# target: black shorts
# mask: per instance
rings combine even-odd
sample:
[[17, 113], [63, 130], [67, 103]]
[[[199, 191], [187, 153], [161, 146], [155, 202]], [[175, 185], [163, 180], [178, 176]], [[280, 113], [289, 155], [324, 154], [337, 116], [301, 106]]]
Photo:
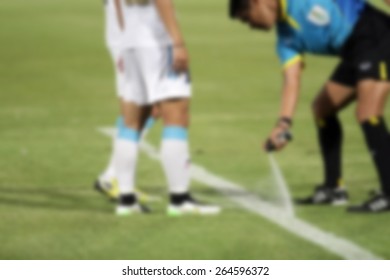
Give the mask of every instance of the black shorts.
[[367, 4], [349, 39], [348, 39], [341, 52], [341, 61], [331, 76], [330, 80], [343, 85], [355, 87], [359, 81], [367, 79], [382, 80], [390, 81], [390, 16], [368, 4]]

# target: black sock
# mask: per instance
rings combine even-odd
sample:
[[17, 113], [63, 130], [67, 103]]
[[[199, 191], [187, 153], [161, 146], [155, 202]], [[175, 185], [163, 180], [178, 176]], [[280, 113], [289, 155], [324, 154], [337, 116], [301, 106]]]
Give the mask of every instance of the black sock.
[[379, 177], [383, 193], [388, 196], [390, 195], [390, 147], [389, 136], [387, 128], [384, 120], [381, 116], [377, 118], [372, 118], [366, 121], [361, 125], [364, 133], [367, 145], [370, 151], [376, 167]]
[[127, 194], [125, 195], [120, 195], [120, 203], [121, 205], [125, 205], [129, 206], [135, 204], [137, 201], [137, 199], [135, 195], [133, 194]]
[[319, 145], [320, 145], [323, 160], [324, 168], [324, 185], [328, 187], [337, 188], [341, 183], [342, 174], [341, 163], [341, 150], [343, 135], [342, 128], [339, 120], [337, 116], [333, 115], [328, 117], [324, 119], [318, 120], [317, 124]]
[[191, 200], [190, 194], [189, 193], [185, 193], [183, 194], [171, 194], [170, 196], [170, 200], [171, 204], [178, 205], [179, 205], [187, 201]]

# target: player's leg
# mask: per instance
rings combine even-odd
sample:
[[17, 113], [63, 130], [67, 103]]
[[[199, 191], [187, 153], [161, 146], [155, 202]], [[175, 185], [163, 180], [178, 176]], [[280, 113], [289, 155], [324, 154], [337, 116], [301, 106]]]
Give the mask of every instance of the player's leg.
[[323, 185], [332, 188], [340, 187], [343, 185], [342, 181], [342, 162], [341, 155], [343, 135], [342, 126], [338, 116], [338, 112], [355, 100], [356, 96], [353, 88], [329, 81], [324, 87], [313, 103], [313, 112], [318, 135], [318, 140], [324, 165], [324, 178]]
[[338, 112], [355, 100], [356, 96], [354, 87], [355, 79], [351, 74], [350, 67], [344, 63], [340, 63], [337, 67], [329, 81], [324, 86], [315, 99], [312, 106], [314, 118], [317, 130], [318, 140], [322, 156], [324, 175], [324, 182], [316, 188], [313, 195], [297, 201], [302, 204], [325, 204], [342, 205], [346, 203], [348, 199], [347, 191], [343, 188], [342, 171], [342, 145], [343, 135], [342, 126], [338, 116]]
[[387, 97], [390, 90], [390, 83], [387, 81], [363, 80], [358, 85], [358, 103], [356, 115], [357, 119], [361, 126], [369, 150], [375, 165], [378, 175], [381, 187], [381, 193], [361, 205], [349, 208], [350, 211], [375, 212], [386, 211], [390, 211], [390, 144], [388, 139], [389, 131], [383, 116]]
[[125, 101], [123, 104], [123, 108], [124, 124], [118, 132], [115, 148], [115, 166], [120, 195], [119, 198], [119, 204], [117, 208], [117, 215], [125, 215], [130, 214], [133, 212], [142, 212], [147, 210], [138, 203], [138, 194], [136, 193], [135, 186], [136, 168], [137, 164], [139, 148], [140, 130], [150, 113], [150, 107], [146, 106], [141, 106], [131, 101]]
[[128, 50], [124, 52], [124, 63], [126, 87], [123, 96], [123, 100], [121, 108], [123, 119], [123, 126], [119, 127], [114, 151], [115, 155], [115, 167], [120, 194], [119, 203], [117, 209], [117, 214], [121, 215], [125, 215], [137, 212], [143, 211], [143, 208], [139, 205], [135, 191], [135, 176], [138, 157], [140, 133], [140, 131], [146, 119], [150, 113], [150, 107], [146, 105], [145, 87], [139, 66], [135, 50]]
[[152, 107], [151, 112], [149, 116], [142, 129], [141, 134], [141, 139], [144, 139], [148, 134], [150, 130], [155, 124], [156, 122], [160, 117], [159, 109], [157, 105], [153, 106]]
[[[114, 151], [117, 137], [115, 136], [113, 140], [112, 150], [108, 164], [104, 170], [99, 176], [95, 184], [96, 189], [102, 192], [112, 199], [117, 199], [119, 194], [117, 185], [116, 181], [115, 160], [115, 155]], [[116, 89], [117, 95], [119, 102], [120, 113], [116, 121], [116, 129], [119, 131], [124, 124], [122, 112], [122, 108], [124, 107], [124, 102], [122, 96], [124, 95], [126, 84], [125, 79], [125, 75], [124, 70], [119, 67], [119, 63], [121, 56], [122, 51], [118, 49], [111, 49], [110, 51], [112, 59], [114, 65], [116, 82]], [[159, 117], [157, 108], [154, 108], [147, 121], [143, 126], [142, 131], [142, 137], [146, 137], [148, 131], [152, 128], [156, 121]]]
[[[113, 200], [117, 200], [119, 195], [116, 176], [115, 165], [115, 149], [117, 137], [113, 137], [112, 150], [109, 161], [107, 166], [104, 170], [99, 176], [95, 183], [95, 188], [104, 194], [109, 198]], [[110, 51], [111, 56], [114, 67], [116, 83], [116, 91], [119, 102], [119, 107], [122, 108], [122, 104], [123, 102], [122, 98], [125, 88], [125, 78], [124, 71], [119, 66], [119, 62], [121, 59], [121, 55], [122, 51], [118, 48], [112, 48], [108, 51]], [[121, 112], [118, 117], [116, 123], [116, 127], [118, 131], [124, 124]]]
[[376, 168], [381, 186], [382, 193], [370, 199], [365, 203], [356, 207], [350, 207], [351, 211], [375, 212], [390, 211], [390, 146], [387, 126], [383, 117], [385, 104], [390, 88], [390, 18], [387, 14], [369, 6], [364, 19], [364, 26], [358, 39], [348, 52], [354, 54], [355, 70], [358, 83], [357, 90], [358, 97], [357, 118], [360, 124], [369, 150]]
[[[148, 50], [143, 55], [145, 61], [144, 65], [147, 76], [149, 88], [149, 101], [159, 105], [160, 114], [164, 124], [161, 147], [161, 159], [163, 167], [168, 183], [170, 195], [170, 206], [167, 211], [171, 215], [177, 215], [190, 213], [207, 214], [215, 214], [219, 212], [220, 208], [208, 205], [201, 205], [192, 198], [189, 191], [190, 183], [190, 155], [188, 139], [188, 130], [190, 119], [190, 108], [191, 86], [188, 73], [175, 73], [172, 68], [172, 48], [162, 48], [157, 50]], [[154, 66], [150, 63], [154, 61]], [[156, 64], [160, 67], [156, 69]]]
[[179, 200], [181, 196], [185, 196], [189, 192], [190, 176], [189, 172], [190, 162], [190, 157], [188, 139], [189, 109], [189, 99], [179, 98], [177, 99], [173, 99], [161, 101], [159, 106], [164, 125], [162, 138], [161, 151], [161, 157], [164, 170], [167, 178], [171, 197], [174, 201]]
[[[107, 196], [107, 197], [113, 201], [117, 201], [119, 197], [119, 191], [115, 166], [115, 157], [116, 155], [115, 150], [118, 150], [117, 143], [118, 138], [116, 133], [112, 139], [112, 150], [108, 164], [104, 171], [101, 173], [95, 183], [95, 189]], [[117, 118], [116, 125], [116, 130], [119, 131], [124, 125], [124, 121], [122, 115]]]
[[[117, 201], [119, 197], [119, 192], [117, 176], [115, 165], [116, 156], [125, 154], [128, 151], [122, 150], [123, 145], [118, 144], [119, 134], [120, 133], [116, 133], [113, 138], [112, 150], [109, 162], [105, 170], [101, 174], [98, 178], [95, 183], [95, 188], [99, 191], [103, 193], [113, 201]], [[142, 121], [141, 138], [146, 137], [147, 133], [151, 128], [155, 122], [157, 120], [158, 116], [153, 117], [153, 113], [150, 113], [149, 106], [143, 116]], [[116, 126], [116, 130], [119, 131], [123, 130], [125, 128], [125, 124], [123, 116], [123, 109], [121, 109], [121, 114], [117, 119]], [[141, 202], [146, 202], [149, 200], [149, 196], [137, 189], [136, 191], [137, 195]], [[120, 98], [120, 108], [128, 108], [129, 106]]]
[[170, 197], [170, 205], [168, 208], [168, 214], [172, 216], [187, 214], [202, 214], [206, 215], [219, 213], [220, 208], [216, 206], [202, 204], [193, 199], [190, 193], [190, 155], [188, 141], [189, 111], [190, 104], [189, 99], [183, 98], [165, 100], [160, 102], [161, 115], [163, 120], [164, 125], [161, 148], [161, 154], [162, 164], [168, 181]]

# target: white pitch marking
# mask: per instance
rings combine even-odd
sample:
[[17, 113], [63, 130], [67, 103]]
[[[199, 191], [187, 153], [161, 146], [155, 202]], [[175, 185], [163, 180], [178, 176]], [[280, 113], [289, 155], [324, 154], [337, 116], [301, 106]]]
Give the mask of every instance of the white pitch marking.
[[[243, 208], [259, 215], [278, 225], [288, 231], [312, 243], [317, 245], [330, 252], [349, 260], [368, 260], [381, 259], [380, 257], [352, 242], [343, 238], [337, 236], [332, 233], [324, 231], [298, 218], [293, 217], [284, 211], [246, 191], [244, 187], [214, 174], [208, 171], [204, 168], [192, 163], [191, 170], [191, 176], [193, 180], [211, 187], [221, 192]], [[152, 159], [158, 161], [160, 160], [159, 154], [155, 148], [144, 140], [139, 147]], [[108, 136], [113, 136], [116, 130], [112, 128], [98, 128], [100, 132]], [[249, 195], [244, 195], [236, 196], [235, 193], [246, 193]]]
[[278, 189], [282, 199], [283, 205], [285, 208], [286, 214], [294, 218], [295, 214], [294, 208], [289, 190], [289, 189], [283, 175], [279, 166], [275, 158], [272, 153], [269, 153], [268, 156], [272, 171], [278, 187]]

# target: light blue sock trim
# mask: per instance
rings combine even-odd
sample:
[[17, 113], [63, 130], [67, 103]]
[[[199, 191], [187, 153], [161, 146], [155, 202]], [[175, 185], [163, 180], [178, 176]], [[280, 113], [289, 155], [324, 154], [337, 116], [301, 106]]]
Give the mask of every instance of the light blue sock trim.
[[124, 128], [124, 120], [123, 116], [119, 116], [116, 121], [116, 126], [118, 130], [119, 131], [123, 126]]
[[188, 138], [188, 132], [187, 128], [176, 126], [168, 126], [163, 129], [163, 137], [164, 141], [166, 139], [183, 140], [186, 141]]
[[118, 138], [121, 139], [126, 140], [134, 142], [138, 142], [140, 137], [140, 133], [137, 131], [131, 128], [125, 127], [127, 126], [123, 126], [119, 129]]
[[152, 117], [149, 117], [145, 125], [144, 126], [143, 130], [147, 130], [151, 129], [154, 125], [156, 121], [156, 119]]

